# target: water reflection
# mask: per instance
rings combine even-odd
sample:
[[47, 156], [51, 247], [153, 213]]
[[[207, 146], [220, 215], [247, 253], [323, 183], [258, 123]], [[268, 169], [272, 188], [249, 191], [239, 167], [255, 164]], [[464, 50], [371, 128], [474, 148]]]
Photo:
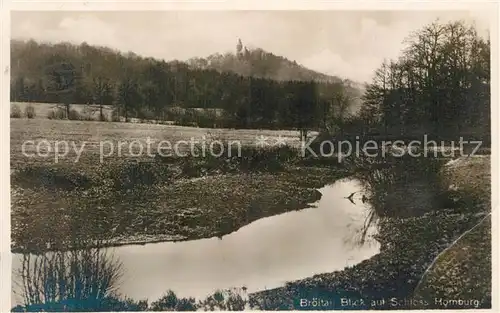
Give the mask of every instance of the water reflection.
[[373, 220], [379, 217], [406, 217], [422, 215], [430, 211], [439, 206], [441, 190], [440, 170], [445, 161], [435, 158], [414, 158], [410, 156], [406, 156], [399, 158], [392, 158], [366, 159], [360, 158], [356, 160], [356, 166], [362, 170], [357, 172], [356, 176], [361, 183], [366, 194], [366, 199], [373, 210], [371, 219]]
[[[331, 272], [360, 262], [379, 252], [379, 245], [375, 240], [360, 241], [365, 221], [370, 211], [369, 206], [359, 201], [350, 202], [346, 197], [353, 192], [361, 192], [362, 186], [357, 180], [344, 180], [320, 189], [322, 197], [313, 208], [291, 212], [255, 221], [239, 230], [220, 239], [214, 238], [182, 242], [170, 242], [142, 245], [134, 245], [108, 249], [122, 262], [124, 274], [120, 288], [122, 294], [137, 300], [146, 299], [153, 301], [159, 298], [170, 288], [180, 297], [195, 297], [200, 300], [218, 289], [246, 286], [249, 292], [282, 286], [287, 282], [326, 272]], [[15, 255], [12, 268], [20, 267], [21, 256]]]

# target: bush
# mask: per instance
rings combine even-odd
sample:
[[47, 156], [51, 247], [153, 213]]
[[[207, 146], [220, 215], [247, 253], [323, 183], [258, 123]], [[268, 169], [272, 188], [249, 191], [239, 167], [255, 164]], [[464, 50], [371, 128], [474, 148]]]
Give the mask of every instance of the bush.
[[47, 116], [48, 119], [59, 119], [57, 120], [67, 119], [67, 117], [66, 110], [62, 108], [57, 108], [50, 111], [49, 112]]
[[80, 117], [81, 120], [87, 121], [91, 121], [95, 120], [93, 116], [94, 115], [94, 111], [93, 110], [89, 105], [85, 105], [81, 112]]
[[[294, 164], [299, 160], [299, 150], [289, 146], [277, 147], [267, 147], [261, 148], [250, 146], [246, 146], [226, 145], [223, 149], [224, 153], [220, 156], [216, 156], [209, 153], [202, 156], [202, 147], [199, 145], [194, 148], [198, 149], [197, 153], [201, 157], [187, 157], [179, 158], [181, 172], [184, 177], [198, 177], [210, 174], [240, 172], [251, 172], [255, 171], [276, 172], [282, 171], [286, 166]], [[157, 155], [157, 160], [164, 163], [169, 162], [175, 163], [175, 159], [171, 157], [164, 157]]]
[[76, 110], [75, 109], [71, 109], [69, 112], [68, 119], [71, 120], [82, 120], [83, 116]]
[[105, 122], [109, 121], [109, 119], [107, 115], [103, 112], [102, 116], [99, 112], [98, 119], [98, 121]]
[[121, 120], [120, 111], [118, 109], [114, 109], [112, 112], [111, 117], [111, 121], [114, 122], [121, 122]]
[[[241, 157], [237, 157], [240, 164], [240, 169], [245, 170], [253, 170], [276, 171], [282, 170], [286, 164], [290, 164], [298, 160], [299, 150], [289, 146], [275, 147], [265, 147], [261, 148], [244, 146], [241, 150]], [[237, 155], [238, 151], [234, 148], [230, 155]]]
[[169, 290], [163, 297], [156, 301], [151, 303], [150, 311], [196, 311], [198, 307], [194, 298], [178, 298], [173, 291]]
[[72, 311], [93, 311], [102, 307], [104, 300], [115, 295], [118, 288], [123, 272], [122, 264], [104, 249], [87, 249], [73, 250], [69, 252], [60, 251], [38, 255], [30, 254], [23, 254], [22, 267], [16, 274], [26, 287], [21, 293], [25, 307], [31, 311], [55, 310]]
[[222, 290], [217, 290], [214, 294], [207, 297], [204, 301], [200, 301], [199, 306], [201, 308], [205, 311], [212, 311], [216, 310], [225, 311], [241, 311], [245, 310], [246, 305], [248, 302], [248, 297], [246, 294], [246, 288], [244, 287], [240, 289], [235, 288], [221, 291]]
[[41, 304], [36, 304], [24, 306], [19, 305], [11, 309], [12, 312], [56, 312], [60, 311], [73, 312], [80, 312], [84, 310], [101, 312], [114, 311], [118, 312], [125, 311], [132, 311], [136, 312], [143, 311], [147, 311], [148, 307], [147, 301], [143, 300], [137, 301], [127, 298], [122, 299], [115, 296], [111, 296], [96, 300], [67, 300]]
[[175, 173], [168, 164], [164, 164], [157, 162], [132, 162], [124, 161], [122, 162], [113, 162], [110, 164], [102, 164], [97, 167], [93, 175], [94, 184], [105, 184], [117, 190], [129, 190], [144, 186], [150, 186], [162, 182], [169, 181]]
[[352, 171], [354, 166], [357, 170], [354, 176], [359, 179], [367, 194], [371, 205], [379, 217], [403, 217], [419, 216], [433, 210], [438, 209], [443, 200], [438, 198], [442, 191], [440, 185], [439, 172], [443, 162], [439, 159], [428, 157], [414, 157], [407, 154], [401, 157], [385, 156], [370, 157], [364, 156], [346, 158], [345, 163]]
[[138, 113], [138, 117], [141, 123], [149, 122], [150, 121], [154, 121], [156, 118], [155, 114], [153, 112], [146, 108], [141, 108]]
[[25, 109], [25, 116], [29, 119], [35, 118], [36, 114], [35, 109], [32, 105], [28, 105]]
[[45, 188], [52, 189], [73, 190], [77, 188], [88, 188], [91, 184], [90, 178], [85, 175], [67, 168], [58, 168], [39, 166], [28, 166], [21, 169], [11, 176], [11, 180], [14, 184], [18, 184], [24, 188]]
[[192, 108], [188, 108], [183, 111], [177, 110], [173, 110], [170, 112], [170, 116], [172, 120], [173, 120], [175, 125], [184, 126], [195, 127], [199, 127], [200, 125], [199, 124], [201, 117], [200, 113], [196, 111], [196, 110]]
[[10, 117], [13, 118], [21, 118], [22, 116], [21, 109], [16, 105], [12, 105], [11, 108]]

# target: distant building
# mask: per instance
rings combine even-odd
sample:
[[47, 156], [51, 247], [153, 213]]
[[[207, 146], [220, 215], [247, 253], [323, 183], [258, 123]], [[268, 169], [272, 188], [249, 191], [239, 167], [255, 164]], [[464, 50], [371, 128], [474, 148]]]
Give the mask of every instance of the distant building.
[[236, 54], [239, 58], [240, 57], [242, 56], [242, 52], [243, 46], [241, 39], [238, 39], [238, 42], [236, 46]]

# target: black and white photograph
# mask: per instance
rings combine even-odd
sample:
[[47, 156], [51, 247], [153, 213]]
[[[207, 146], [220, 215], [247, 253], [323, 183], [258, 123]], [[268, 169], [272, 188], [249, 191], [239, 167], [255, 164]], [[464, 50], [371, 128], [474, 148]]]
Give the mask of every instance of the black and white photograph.
[[498, 300], [495, 291], [494, 236], [492, 168], [497, 122], [492, 103], [498, 68], [497, 3], [457, 10], [450, 4], [450, 9], [356, 9], [284, 10], [146, 10], [35, 10], [10, 10], [8, 74], [10, 89], [1, 94], [10, 105], [10, 145], [3, 154], [10, 154], [10, 217], [10, 248], [0, 259], [11, 260], [10, 272], [1, 276], [11, 281], [9, 309], [14, 312], [320, 310], [459, 310], [493, 309]]

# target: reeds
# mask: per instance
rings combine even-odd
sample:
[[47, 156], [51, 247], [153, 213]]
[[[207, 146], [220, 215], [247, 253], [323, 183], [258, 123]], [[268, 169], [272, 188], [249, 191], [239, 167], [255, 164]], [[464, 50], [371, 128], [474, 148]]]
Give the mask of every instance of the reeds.
[[32, 254], [22, 254], [22, 265], [17, 274], [18, 290], [23, 300], [25, 308], [49, 309], [53, 306], [61, 307], [65, 310], [93, 310], [101, 306], [103, 301], [116, 295], [123, 272], [121, 263], [105, 250], [96, 248], [78, 250], [50, 252], [38, 255]]

